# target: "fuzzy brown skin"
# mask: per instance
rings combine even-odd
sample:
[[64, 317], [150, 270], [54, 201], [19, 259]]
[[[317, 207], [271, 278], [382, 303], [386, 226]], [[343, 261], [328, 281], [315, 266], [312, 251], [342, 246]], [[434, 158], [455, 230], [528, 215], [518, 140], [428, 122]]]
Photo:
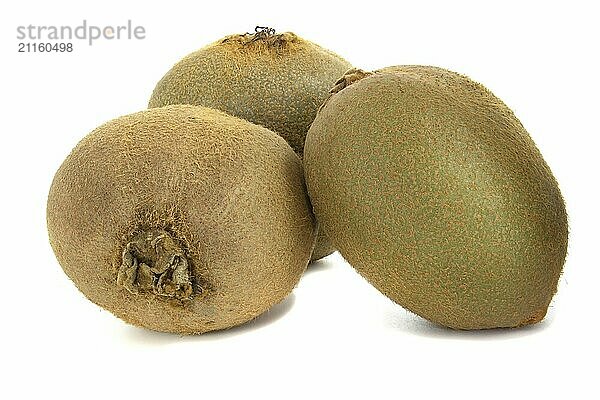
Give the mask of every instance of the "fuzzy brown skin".
[[352, 72], [346, 83], [338, 82], [338, 90], [321, 109], [307, 136], [304, 159], [307, 184], [316, 215], [325, 233], [351, 265], [381, 292], [402, 306], [434, 322], [457, 329], [479, 329], [521, 326], [541, 321], [555, 292], [566, 254], [568, 230], [565, 208], [557, 183], [531, 138], [509, 108], [485, 88], [463, 76], [435, 67], [404, 66], [387, 68], [372, 74]]
[[[260, 32], [255, 34], [231, 35], [190, 54], [177, 63], [157, 84], [149, 102], [150, 108], [174, 104], [189, 104], [205, 106], [222, 110], [232, 115], [266, 127], [281, 135], [302, 158], [305, 137], [319, 107], [327, 97], [329, 89], [352, 65], [337, 55], [292, 33], [272, 34]], [[335, 250], [324, 236], [320, 234], [313, 257], [313, 261], [331, 253]]]
[[188, 106], [172, 106], [124, 116], [104, 124], [85, 137], [74, 149], [57, 172], [48, 196], [47, 219], [50, 242], [64, 271], [90, 300], [132, 324], [159, 331], [190, 334], [232, 327], [254, 318], [285, 298], [293, 289], [308, 264], [316, 236], [316, 225], [305, 190], [301, 161], [283, 139], [267, 129], [208, 108]]

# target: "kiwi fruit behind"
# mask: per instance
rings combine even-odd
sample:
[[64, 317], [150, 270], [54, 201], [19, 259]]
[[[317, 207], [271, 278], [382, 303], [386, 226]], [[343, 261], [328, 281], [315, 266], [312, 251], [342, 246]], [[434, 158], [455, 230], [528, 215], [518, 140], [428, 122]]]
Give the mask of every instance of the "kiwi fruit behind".
[[63, 270], [87, 298], [131, 324], [159, 331], [192, 334], [232, 327], [253, 319], [286, 297], [293, 289], [308, 264], [316, 236], [316, 226], [305, 187], [301, 160], [282, 138], [267, 129], [209, 108], [179, 105], [143, 111], [113, 120], [97, 128], [78, 143], [56, 173], [48, 196], [47, 221], [50, 243]]
[[479, 329], [522, 326], [542, 321], [556, 289], [566, 255], [568, 230], [565, 206], [555, 178], [529, 135], [510, 109], [487, 89], [466, 77], [441, 68], [422, 66], [397, 66], [370, 73], [358, 70], [351, 71], [337, 83], [334, 92], [320, 110], [307, 135], [304, 157], [305, 175], [314, 210], [324, 232], [347, 261], [376, 288], [395, 302], [430, 321], [456, 329]]
[[[290, 32], [277, 34], [271, 28], [258, 28], [255, 33], [230, 35], [188, 55], [172, 67], [156, 85], [149, 102], [150, 108], [174, 104], [188, 104], [204, 106], [222, 110], [232, 115], [266, 127], [281, 135], [302, 158], [305, 137], [319, 107], [326, 98], [331, 87], [351, 66], [347, 61], [327, 50]], [[313, 261], [335, 251], [324, 235], [319, 235], [313, 256]]]

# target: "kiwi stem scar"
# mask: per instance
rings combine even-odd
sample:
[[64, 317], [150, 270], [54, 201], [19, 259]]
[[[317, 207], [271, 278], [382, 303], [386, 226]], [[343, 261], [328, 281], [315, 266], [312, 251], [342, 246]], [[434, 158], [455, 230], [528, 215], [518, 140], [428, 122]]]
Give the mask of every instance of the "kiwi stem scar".
[[267, 27], [256, 26], [255, 29], [252, 40], [250, 41], [255, 41], [261, 39], [274, 35], [276, 31], [273, 28]]
[[121, 285], [134, 294], [145, 292], [150, 292], [156, 295], [181, 300], [188, 300], [192, 298], [193, 292], [189, 264], [180, 245], [166, 231], [155, 229], [138, 233], [124, 248], [122, 254], [122, 262], [117, 275], [117, 284]]

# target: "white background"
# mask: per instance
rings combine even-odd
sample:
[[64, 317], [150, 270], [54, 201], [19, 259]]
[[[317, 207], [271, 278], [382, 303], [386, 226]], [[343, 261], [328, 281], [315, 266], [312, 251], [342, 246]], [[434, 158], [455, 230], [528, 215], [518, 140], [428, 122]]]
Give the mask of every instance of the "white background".
[[[125, 396], [183, 398], [366, 398], [597, 398], [599, 274], [598, 125], [600, 82], [598, 13], [593, 2], [500, 2], [418, 1], [339, 3], [325, 2], [197, 1], [186, 3], [170, 0], [155, 3], [28, 1], [1, 4], [1, 169], [2, 251], [0, 377], [2, 398], [61, 397], [119, 398]], [[396, 64], [431, 64], [465, 73], [488, 87], [513, 108], [538, 145], [559, 181], [570, 215], [569, 255], [559, 289], [544, 322], [518, 330], [459, 332], [437, 327], [401, 309], [371, 287], [337, 254], [311, 267], [290, 298], [253, 322], [228, 331], [188, 337], [156, 333], [129, 326], [86, 300], [63, 274], [47, 241], [44, 205], [53, 174], [73, 146], [89, 131], [109, 119], [145, 108], [155, 83], [180, 57], [227, 34], [251, 31], [255, 25], [269, 25], [280, 31], [292, 31], [338, 53], [360, 68], [373, 69]], [[94, 25], [119, 25], [130, 19], [146, 28], [147, 38], [141, 41], [97, 41], [93, 46], [77, 41], [72, 54], [17, 54], [17, 25], [79, 25], [84, 18]]]

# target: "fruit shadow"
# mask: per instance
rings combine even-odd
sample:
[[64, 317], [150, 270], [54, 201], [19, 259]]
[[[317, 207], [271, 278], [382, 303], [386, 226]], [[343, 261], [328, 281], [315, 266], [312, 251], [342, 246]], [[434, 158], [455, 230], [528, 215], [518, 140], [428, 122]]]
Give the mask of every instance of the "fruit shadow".
[[305, 272], [304, 273], [305, 276], [316, 272], [320, 272], [328, 270], [332, 268], [335, 264], [334, 258], [332, 256], [336, 253], [332, 253], [332, 254], [316, 261], [309, 263]]
[[278, 320], [287, 314], [291, 309], [295, 303], [295, 294], [292, 293], [279, 303], [274, 306], [269, 310], [252, 320], [238, 326], [223, 330], [213, 331], [197, 335], [180, 335], [149, 330], [129, 325], [125, 327], [124, 338], [137, 344], [154, 345], [165, 345], [185, 341], [209, 341], [222, 340], [263, 328]]
[[427, 338], [457, 340], [501, 340], [516, 339], [527, 336], [537, 334], [545, 330], [551, 325], [553, 318], [553, 314], [550, 308], [545, 318], [539, 323], [518, 328], [501, 328], [478, 330], [458, 330], [445, 327], [431, 322], [405, 310], [401, 309], [394, 312], [390, 311], [386, 317], [386, 323], [388, 327], [397, 331]]

